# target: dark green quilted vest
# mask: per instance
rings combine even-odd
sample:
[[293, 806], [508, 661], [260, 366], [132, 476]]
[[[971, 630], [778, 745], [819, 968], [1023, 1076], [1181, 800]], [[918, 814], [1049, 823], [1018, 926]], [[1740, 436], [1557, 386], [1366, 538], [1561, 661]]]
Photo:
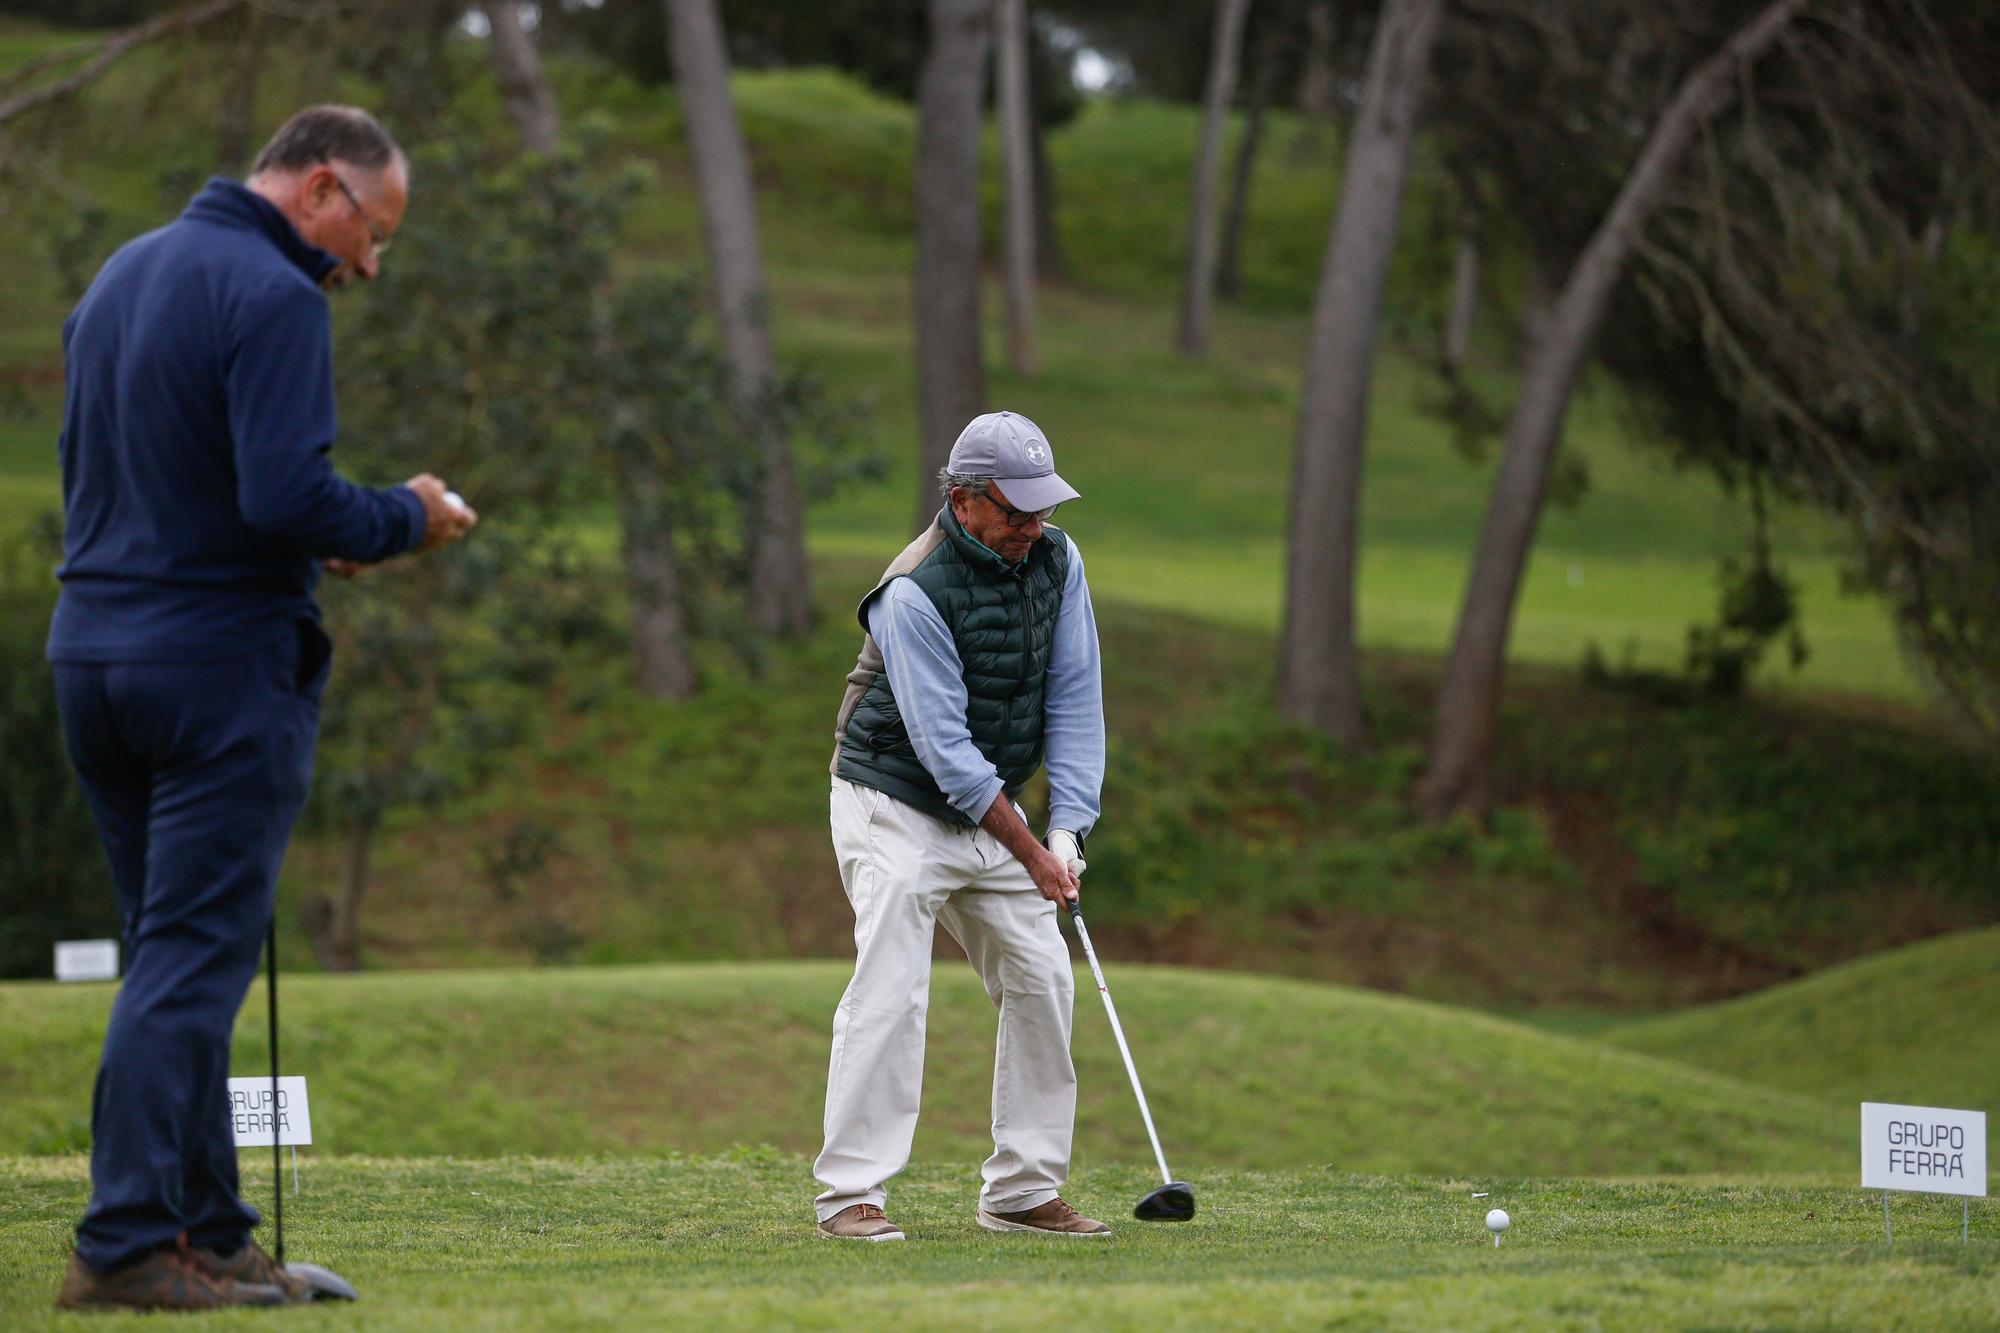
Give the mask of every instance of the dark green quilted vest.
[[[1044, 751], [1044, 683], [1069, 560], [1069, 542], [1060, 530], [1049, 527], [1018, 566], [1010, 566], [964, 531], [947, 506], [934, 527], [904, 552], [860, 605], [858, 615], [866, 632], [868, 605], [894, 577], [908, 577], [925, 593], [954, 637], [968, 693], [968, 728], [975, 747], [992, 763], [1012, 800], [1040, 765]], [[878, 790], [961, 827], [972, 822], [952, 806], [913, 750], [878, 649], [869, 637], [849, 682], [837, 726], [838, 743], [833, 770], [838, 776]]]

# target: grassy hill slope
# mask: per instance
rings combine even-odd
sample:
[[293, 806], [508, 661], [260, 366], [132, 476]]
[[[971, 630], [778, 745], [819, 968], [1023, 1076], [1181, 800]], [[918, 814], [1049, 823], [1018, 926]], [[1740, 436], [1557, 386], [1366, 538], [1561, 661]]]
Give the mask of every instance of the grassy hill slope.
[[[1985, 870], [2000, 853], [2000, 775], [1938, 739], [1846, 712], [1759, 700], [1685, 709], [1591, 688], [1556, 670], [1518, 670], [1500, 734], [1501, 810], [1490, 831], [1417, 824], [1404, 794], [1419, 765], [1435, 668], [1420, 659], [1376, 658], [1366, 678], [1379, 746], [1358, 757], [1270, 718], [1271, 639], [1109, 600], [1099, 606], [1110, 749], [1104, 818], [1090, 843], [1095, 920], [1118, 931], [1122, 958], [1304, 975], [1467, 1004], [1607, 1006], [1653, 1011], [1737, 994], [1852, 955], [1861, 940], [1903, 941], [1996, 920], [2000, 897]], [[857, 641], [847, 602], [870, 586], [877, 570], [849, 561], [822, 566], [820, 628], [810, 641], [772, 654], [756, 681], [716, 657], [702, 698], [681, 706], [636, 697], [617, 658], [572, 675], [551, 728], [500, 778], [440, 811], [402, 810], [380, 838], [365, 937], [371, 965], [467, 967], [522, 962], [851, 957], [851, 920], [825, 840], [827, 720]], [[295, 932], [302, 901], [336, 881], [342, 848], [335, 829], [295, 847], [281, 894], [281, 929]], [[522, 830], [552, 839], [546, 864], [503, 875], [504, 853]], [[307, 959], [304, 936], [293, 934], [286, 957]]]
[[[1273, 1168], [1320, 1162], [1344, 1169], [1457, 1175], [1600, 1174], [1831, 1170], [1841, 1165], [1846, 1116], [1801, 1099], [1460, 1010], [1359, 991], [1282, 980], [1116, 964], [1110, 977], [1172, 1163]], [[328, 1152], [455, 1155], [710, 1152], [765, 1143], [798, 1154], [817, 1148], [831, 1016], [848, 971], [833, 963], [536, 970], [295, 978], [284, 989], [285, 1066], [312, 1079], [315, 1142]], [[111, 987], [0, 985], [0, 1153], [75, 1145]], [[942, 962], [932, 998], [920, 1159], [975, 1164], [987, 1151], [994, 1012], [963, 962]], [[1088, 973], [1077, 1003], [1078, 1163], [1144, 1163], [1150, 1153]], [[253, 993], [238, 1032], [238, 1070], [263, 1068], [261, 994]]]
[[1760, 993], [1617, 1029], [1606, 1039], [1625, 1049], [1668, 1058], [1783, 1090], [1846, 1104], [1867, 1100], [1951, 1106], [2000, 1112], [2000, 928], [1960, 933], [1863, 958]]

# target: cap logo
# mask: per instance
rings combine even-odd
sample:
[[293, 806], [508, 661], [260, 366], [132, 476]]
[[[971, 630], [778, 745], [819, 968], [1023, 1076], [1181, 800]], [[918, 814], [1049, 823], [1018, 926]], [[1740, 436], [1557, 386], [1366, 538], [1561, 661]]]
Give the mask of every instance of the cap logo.
[[1031, 463], [1040, 464], [1047, 460], [1048, 451], [1040, 442], [1032, 442], [1025, 448], [1025, 455]]

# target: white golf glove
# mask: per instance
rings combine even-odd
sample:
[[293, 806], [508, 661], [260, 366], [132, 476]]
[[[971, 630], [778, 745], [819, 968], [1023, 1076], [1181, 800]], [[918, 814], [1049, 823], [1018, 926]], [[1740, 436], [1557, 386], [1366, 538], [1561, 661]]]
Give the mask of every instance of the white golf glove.
[[1070, 873], [1080, 879], [1087, 865], [1081, 854], [1081, 847], [1073, 832], [1062, 829], [1050, 829], [1045, 842], [1046, 846], [1057, 858], [1065, 863]]

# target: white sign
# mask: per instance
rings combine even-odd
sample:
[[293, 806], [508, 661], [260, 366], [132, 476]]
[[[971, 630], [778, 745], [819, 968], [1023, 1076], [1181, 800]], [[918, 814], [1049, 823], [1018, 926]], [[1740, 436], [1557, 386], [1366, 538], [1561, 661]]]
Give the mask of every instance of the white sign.
[[55, 977], [60, 982], [79, 982], [116, 980], [119, 975], [119, 945], [116, 939], [92, 939], [57, 942], [54, 949]]
[[1863, 1188], [1983, 1197], [1988, 1196], [1985, 1112], [1877, 1103], [1861, 1103], [1862, 1162]]
[[313, 1142], [305, 1076], [281, 1076], [278, 1081], [275, 1111], [273, 1107], [272, 1082], [268, 1075], [228, 1079], [229, 1110], [237, 1148], [272, 1146], [274, 1127], [279, 1145], [309, 1145]]

